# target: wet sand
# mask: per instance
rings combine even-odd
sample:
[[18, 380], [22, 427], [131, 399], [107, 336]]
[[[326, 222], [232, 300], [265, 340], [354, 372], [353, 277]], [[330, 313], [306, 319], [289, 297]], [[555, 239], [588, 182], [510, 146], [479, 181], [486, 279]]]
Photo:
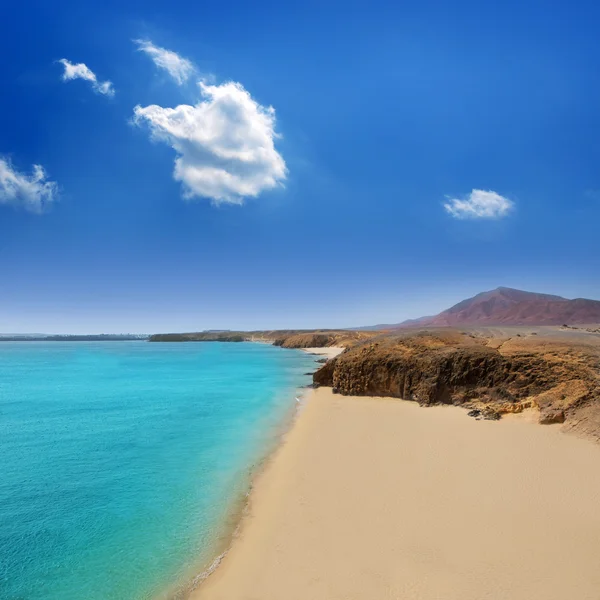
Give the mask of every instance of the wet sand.
[[561, 432], [558, 426], [542, 426], [514, 417], [497, 422], [475, 421], [457, 407], [422, 408], [414, 403], [390, 399], [340, 397], [321, 387], [312, 394], [284, 442], [254, 484], [247, 515], [230, 550], [216, 570], [192, 596], [195, 600], [566, 600], [598, 600], [600, 596], [600, 446]]

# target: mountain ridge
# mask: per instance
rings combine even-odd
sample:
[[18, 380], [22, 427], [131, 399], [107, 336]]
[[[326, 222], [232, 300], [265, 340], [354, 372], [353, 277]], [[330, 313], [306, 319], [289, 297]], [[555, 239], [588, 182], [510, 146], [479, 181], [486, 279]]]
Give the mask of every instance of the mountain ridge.
[[570, 299], [555, 295], [532, 292], [505, 287], [499, 287], [495, 289], [483, 292], [460, 302], [434, 316], [413, 319], [388, 327], [395, 329], [415, 327], [447, 327], [471, 325], [504, 325], [508, 326], [531, 325], [578, 325], [600, 323], [600, 301], [582, 298]]

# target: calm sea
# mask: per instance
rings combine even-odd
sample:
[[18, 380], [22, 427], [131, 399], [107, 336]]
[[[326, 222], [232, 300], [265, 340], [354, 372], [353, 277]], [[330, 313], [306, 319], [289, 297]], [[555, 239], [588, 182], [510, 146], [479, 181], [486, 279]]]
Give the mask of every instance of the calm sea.
[[231, 528], [232, 517], [247, 491], [251, 471], [277, 439], [282, 425], [292, 412], [298, 388], [311, 380], [304, 372], [314, 369], [314, 357], [301, 352], [248, 343], [151, 343], [139, 342], [42, 342], [0, 343], [0, 599], [5, 600], [128, 600], [167, 598], [183, 587], [208, 563]]

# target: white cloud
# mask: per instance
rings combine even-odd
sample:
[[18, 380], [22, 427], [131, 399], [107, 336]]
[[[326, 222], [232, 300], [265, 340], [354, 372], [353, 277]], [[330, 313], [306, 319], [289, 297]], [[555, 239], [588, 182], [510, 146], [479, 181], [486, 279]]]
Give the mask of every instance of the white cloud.
[[108, 81], [104, 81], [96, 84], [95, 89], [100, 93], [112, 97], [114, 96], [115, 92], [112, 82]]
[[449, 197], [447, 202], [444, 205], [445, 210], [452, 216], [459, 219], [498, 219], [507, 216], [510, 211], [514, 208], [514, 202], [493, 191], [489, 191], [473, 189], [469, 195], [462, 199]]
[[139, 50], [151, 57], [156, 66], [167, 71], [180, 86], [186, 82], [195, 70], [191, 61], [180, 56], [175, 52], [156, 46], [150, 40], [133, 40], [137, 44]]
[[83, 63], [74, 64], [64, 58], [59, 61], [64, 67], [64, 72], [62, 76], [62, 81], [67, 81], [77, 79], [82, 79], [91, 83], [94, 90], [99, 93], [110, 97], [114, 96], [115, 92], [112, 82], [108, 81], [98, 82], [96, 75]]
[[173, 147], [178, 155], [175, 161], [174, 178], [182, 183], [184, 198], [200, 197], [209, 198], [216, 203], [242, 204], [244, 197], [257, 197], [262, 191], [274, 188], [285, 180], [287, 171], [284, 159], [275, 149], [274, 142], [278, 136], [275, 131], [275, 110], [271, 107], [265, 107], [256, 102], [240, 83], [228, 82], [221, 85], [211, 85], [199, 81], [202, 99], [194, 106], [182, 105], [172, 108], [165, 108], [155, 105], [145, 107], [137, 106], [134, 110], [134, 122], [138, 124], [145, 122], [149, 125], [153, 138], [167, 143]]
[[32, 213], [42, 213], [58, 198], [58, 187], [57, 183], [47, 180], [46, 172], [41, 165], [33, 165], [32, 174], [28, 175], [19, 172], [6, 160], [0, 158], [0, 203], [24, 208]]

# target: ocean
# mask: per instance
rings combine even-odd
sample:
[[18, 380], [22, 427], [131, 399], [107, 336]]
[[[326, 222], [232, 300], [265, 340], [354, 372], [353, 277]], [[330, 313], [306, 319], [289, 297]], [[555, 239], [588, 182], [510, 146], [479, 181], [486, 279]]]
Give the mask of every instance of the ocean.
[[5, 600], [153, 600], [177, 597], [225, 546], [245, 498], [253, 470], [275, 445], [286, 422], [293, 414], [299, 389], [311, 381], [305, 373], [314, 369], [315, 357], [302, 352], [253, 343], [155, 343], [133, 342], [0, 342], [0, 599]]

